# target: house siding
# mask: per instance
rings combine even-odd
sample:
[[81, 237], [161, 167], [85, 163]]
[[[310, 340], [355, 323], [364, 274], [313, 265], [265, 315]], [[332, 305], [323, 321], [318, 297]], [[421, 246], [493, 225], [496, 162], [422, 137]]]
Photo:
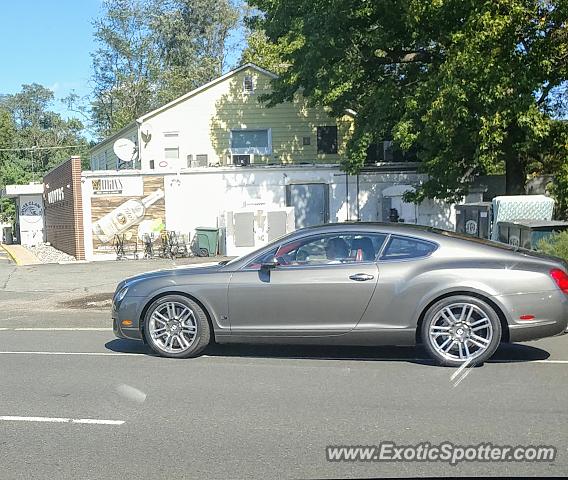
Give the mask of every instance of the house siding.
[[[91, 168], [93, 170], [117, 170], [119, 161], [113, 150], [114, 144], [115, 141], [120, 138], [126, 138], [138, 145], [138, 128], [136, 124], [133, 125], [120, 131], [116, 134], [97, 145], [90, 151], [89, 156]], [[137, 167], [135, 163], [132, 167]]]
[[[141, 141], [140, 149], [143, 170], [148, 170], [152, 159], [156, 169], [165, 158], [165, 148], [179, 148], [179, 161], [168, 162], [167, 170], [182, 169], [188, 167], [188, 156], [207, 155], [209, 164], [225, 165], [230, 163], [230, 130], [235, 129], [271, 129], [272, 151], [271, 155], [255, 155], [254, 163], [339, 163], [345, 151], [346, 138], [351, 124], [349, 116], [337, 121], [320, 109], [308, 107], [305, 99], [299, 93], [293, 101], [269, 108], [259, 102], [259, 96], [271, 92], [270, 75], [251, 67], [242, 70], [190, 97], [145, 119], [140, 126], [140, 132], [151, 132], [151, 140], [147, 142]], [[338, 154], [317, 154], [317, 126], [338, 125]], [[252, 75], [255, 89], [252, 94], [243, 93], [243, 82], [246, 75]], [[165, 137], [165, 132], [178, 132], [178, 137]], [[310, 137], [310, 145], [303, 146], [303, 137]]]

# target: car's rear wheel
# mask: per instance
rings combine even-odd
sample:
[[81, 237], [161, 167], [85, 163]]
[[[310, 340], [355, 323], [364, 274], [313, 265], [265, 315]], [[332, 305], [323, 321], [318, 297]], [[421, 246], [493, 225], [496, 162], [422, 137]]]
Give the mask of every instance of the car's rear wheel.
[[460, 366], [467, 362], [470, 366], [482, 363], [491, 357], [499, 345], [502, 333], [501, 324], [498, 316], [494, 309], [487, 303], [475, 297], [459, 295], [445, 298], [437, 302], [428, 309], [423, 320], [421, 334], [423, 343], [430, 356], [439, 364], [450, 366]]
[[198, 356], [210, 342], [210, 326], [205, 312], [196, 302], [182, 295], [167, 295], [154, 301], [147, 310], [144, 321], [144, 334], [147, 342], [154, 351], [162, 356], [174, 358], [186, 358]]

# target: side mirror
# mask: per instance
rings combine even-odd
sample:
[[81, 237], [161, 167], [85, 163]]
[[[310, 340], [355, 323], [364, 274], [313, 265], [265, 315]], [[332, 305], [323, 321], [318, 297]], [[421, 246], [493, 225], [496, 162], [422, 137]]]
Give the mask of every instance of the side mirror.
[[261, 264], [261, 269], [264, 270], [270, 270], [276, 268], [279, 264], [279, 263], [276, 257], [264, 262]]

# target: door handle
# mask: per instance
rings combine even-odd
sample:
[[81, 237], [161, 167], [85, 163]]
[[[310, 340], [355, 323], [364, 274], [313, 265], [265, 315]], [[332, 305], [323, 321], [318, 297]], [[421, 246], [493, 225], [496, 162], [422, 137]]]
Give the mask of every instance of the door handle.
[[349, 279], [356, 281], [366, 281], [374, 279], [374, 276], [369, 274], [361, 273], [357, 273], [359, 274], [354, 274], [350, 276], [349, 275]]

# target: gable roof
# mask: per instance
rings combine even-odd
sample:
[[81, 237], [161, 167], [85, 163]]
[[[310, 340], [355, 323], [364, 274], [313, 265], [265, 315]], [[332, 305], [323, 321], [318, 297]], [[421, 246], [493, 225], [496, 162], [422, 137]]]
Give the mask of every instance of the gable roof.
[[246, 63], [203, 85], [179, 97], [164, 105], [141, 116], [136, 120], [139, 124], [156, 115], [194, 96], [211, 87], [248, 68], [252, 69], [269, 76], [274, 79], [279, 76], [252, 63]]

